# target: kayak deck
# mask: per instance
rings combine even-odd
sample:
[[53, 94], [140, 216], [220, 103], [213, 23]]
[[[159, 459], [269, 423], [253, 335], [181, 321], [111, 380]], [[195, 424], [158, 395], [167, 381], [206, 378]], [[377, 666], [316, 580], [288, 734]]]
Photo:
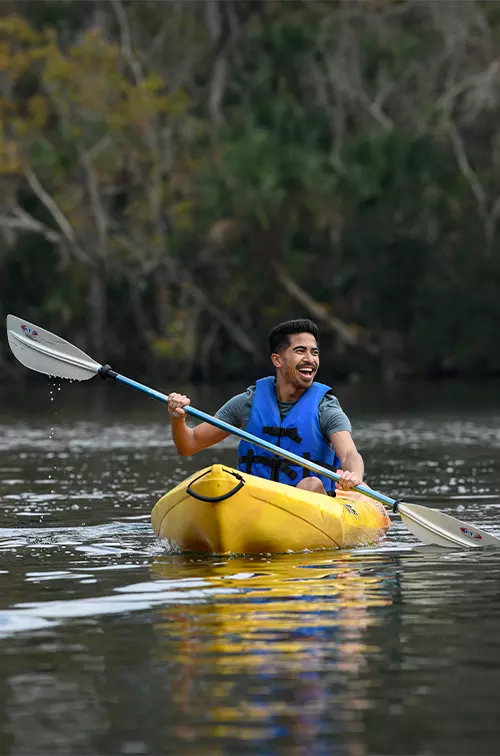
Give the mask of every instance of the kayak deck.
[[277, 553], [322, 549], [348, 548], [375, 543], [384, 536], [390, 525], [390, 518], [381, 504], [358, 492], [346, 491], [333, 497], [308, 491], [243, 473], [217, 463], [198, 472], [186, 479], [159, 500], [152, 511], [152, 525], [156, 535], [168, 542], [168, 547], [173, 550], [220, 554]]

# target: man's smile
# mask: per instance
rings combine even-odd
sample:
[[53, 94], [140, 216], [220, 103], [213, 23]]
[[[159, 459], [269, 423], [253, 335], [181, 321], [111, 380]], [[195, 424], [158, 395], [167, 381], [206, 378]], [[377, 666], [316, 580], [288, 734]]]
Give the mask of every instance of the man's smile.
[[299, 365], [298, 367], [297, 365], [297, 370], [300, 374], [306, 378], [311, 378], [314, 374], [316, 372], [316, 368], [308, 365]]

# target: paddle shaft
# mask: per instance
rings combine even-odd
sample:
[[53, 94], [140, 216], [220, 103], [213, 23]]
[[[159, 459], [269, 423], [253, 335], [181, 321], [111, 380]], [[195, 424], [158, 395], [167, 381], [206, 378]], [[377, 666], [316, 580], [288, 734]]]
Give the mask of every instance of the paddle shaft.
[[[195, 408], [187, 404], [184, 409], [188, 415], [210, 424], [226, 432], [256, 445], [291, 462], [299, 465], [313, 472], [336, 481], [341, 478], [338, 474], [312, 461], [308, 460], [258, 437]], [[162, 402], [168, 403], [168, 395], [150, 388], [134, 380], [128, 378], [112, 370], [107, 366], [102, 366], [98, 371], [101, 378], [109, 378], [145, 394]], [[394, 507], [396, 500], [362, 485], [357, 485], [353, 489], [387, 506]]]

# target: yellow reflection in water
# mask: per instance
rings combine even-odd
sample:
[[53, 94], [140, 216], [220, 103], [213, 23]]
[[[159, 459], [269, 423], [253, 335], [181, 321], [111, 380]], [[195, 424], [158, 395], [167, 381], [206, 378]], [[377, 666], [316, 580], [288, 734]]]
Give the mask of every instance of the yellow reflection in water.
[[[326, 727], [341, 731], [348, 754], [364, 756], [362, 713], [370, 706], [370, 682], [365, 670], [370, 649], [366, 639], [367, 630], [381, 619], [381, 609], [393, 603], [389, 585], [372, 569], [381, 556], [374, 554], [362, 558], [353, 553], [346, 552], [327, 557], [316, 554], [287, 555], [273, 558], [237, 558], [223, 561], [169, 556], [158, 558], [152, 566], [151, 578], [162, 580], [199, 578], [211, 591], [206, 600], [161, 608], [156, 626], [160, 639], [159, 649], [164, 661], [172, 661], [173, 653], [180, 668], [174, 699], [180, 713], [191, 716], [198, 707], [203, 707], [203, 715], [195, 728], [215, 754], [214, 744], [228, 739], [259, 741], [272, 738], [305, 752], [315, 736]], [[193, 730], [180, 722], [176, 729], [177, 737], [189, 741]]]

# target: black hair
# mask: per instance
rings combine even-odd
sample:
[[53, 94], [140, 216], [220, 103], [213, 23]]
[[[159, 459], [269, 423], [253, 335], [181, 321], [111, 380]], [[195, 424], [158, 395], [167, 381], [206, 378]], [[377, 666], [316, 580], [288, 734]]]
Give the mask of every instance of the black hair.
[[269, 335], [269, 349], [271, 354], [286, 350], [290, 345], [290, 340], [289, 336], [293, 334], [304, 333], [309, 333], [313, 335], [318, 343], [319, 339], [319, 333], [318, 326], [312, 321], [308, 319], [295, 319], [278, 324], [272, 330]]

